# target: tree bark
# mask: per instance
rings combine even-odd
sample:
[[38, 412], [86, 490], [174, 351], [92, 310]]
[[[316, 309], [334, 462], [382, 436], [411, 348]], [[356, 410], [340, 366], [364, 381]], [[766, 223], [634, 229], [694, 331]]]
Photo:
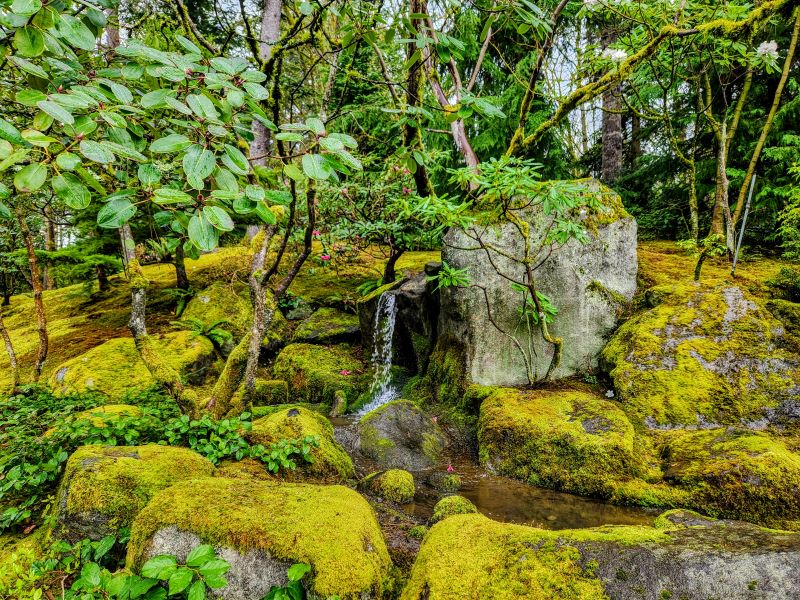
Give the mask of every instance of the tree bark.
[[[55, 223], [53, 219], [52, 208], [48, 205], [44, 209], [45, 227], [45, 249], [49, 252], [54, 252], [56, 249], [56, 232]], [[43, 267], [43, 285], [45, 290], [49, 290], [54, 289], [54, 285], [49, 265], [45, 264]]]
[[[423, 61], [419, 60], [409, 67], [406, 86], [406, 102], [409, 108], [418, 108], [421, 103], [422, 77], [423, 73]], [[419, 128], [410, 119], [405, 123], [403, 132], [404, 140], [404, 146], [410, 151], [414, 149], [422, 150], [422, 142]], [[425, 167], [418, 165], [413, 175], [417, 192], [422, 197], [430, 195], [431, 187]], [[411, 14], [427, 14], [427, 0], [410, 0], [409, 10]], [[417, 49], [414, 44], [408, 44], [406, 48], [406, 57], [409, 61]], [[413, 28], [417, 29], [424, 24], [424, 19], [416, 18], [411, 20]]]
[[386, 285], [395, 281], [396, 279], [396, 263], [403, 254], [405, 250], [397, 250], [393, 249], [385, 266], [381, 284]]
[[17, 209], [15, 214], [23, 237], [31, 273], [31, 280], [39, 341], [37, 356], [34, 371], [33, 382], [39, 382], [44, 363], [48, 355], [49, 341], [47, 326], [47, 320], [43, 298], [42, 278], [36, 255], [33, 237], [21, 209]]
[[2, 313], [0, 311], [0, 337], [2, 337], [9, 359], [12, 376], [13, 388], [15, 390], [19, 387], [20, 381], [20, 374], [16, 355], [11, 338], [5, 325], [4, 322]]
[[[602, 151], [601, 180], [605, 183], [611, 185], [617, 180], [622, 169], [623, 155], [622, 103], [621, 94], [621, 86], [617, 85], [604, 92], [602, 96]], [[601, 35], [604, 48], [607, 48], [617, 40], [617, 33], [611, 26], [607, 26]]]
[[[282, 0], [265, 0], [262, 15], [259, 37], [259, 58], [262, 64], [270, 59], [273, 47], [280, 35], [281, 8]], [[269, 147], [269, 130], [261, 123], [254, 120], [253, 127], [254, 138], [250, 146], [250, 156], [253, 157], [252, 164], [257, 165], [266, 165], [266, 157]]]
[[101, 293], [109, 289], [109, 281], [107, 271], [104, 264], [98, 264], [96, 267], [96, 275], [98, 283], [98, 289]]
[[176, 248], [175, 253], [174, 263], [176, 274], [176, 287], [181, 290], [188, 291], [190, 288], [190, 284], [187, 273], [185, 263], [185, 252], [183, 242], [180, 242]]

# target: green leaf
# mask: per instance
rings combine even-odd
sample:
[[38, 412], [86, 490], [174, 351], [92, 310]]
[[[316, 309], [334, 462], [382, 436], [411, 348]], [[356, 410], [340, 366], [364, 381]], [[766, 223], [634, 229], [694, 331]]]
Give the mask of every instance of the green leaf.
[[321, 147], [326, 150], [335, 152], [336, 151], [344, 150], [345, 147], [343, 142], [339, 139], [327, 137], [323, 137], [318, 141]]
[[201, 49], [187, 38], [181, 35], [176, 35], [175, 39], [185, 50], [191, 54], [195, 54], [202, 55]]
[[223, 208], [215, 206], [206, 206], [203, 212], [207, 220], [217, 229], [225, 232], [233, 230], [235, 226], [233, 221], [227, 212]]
[[98, 586], [100, 583], [100, 574], [101, 570], [99, 564], [91, 562], [84, 565], [81, 571], [81, 579], [94, 587]]
[[161, 172], [152, 164], [147, 163], [139, 165], [137, 173], [137, 177], [142, 184], [147, 187], [153, 186], [159, 182], [161, 178]]
[[14, 0], [11, 6], [11, 11], [15, 14], [23, 16], [31, 16], [38, 12], [42, 8], [42, 4], [41, 0]]
[[302, 134], [295, 132], [280, 132], [275, 135], [275, 138], [282, 141], [297, 142], [303, 141], [304, 137]]
[[226, 98], [231, 105], [236, 108], [240, 107], [244, 104], [245, 98], [243, 92], [237, 89], [229, 89], [226, 94]]
[[75, 121], [73, 116], [65, 108], [54, 102], [47, 100], [41, 100], [36, 105], [44, 112], [62, 123], [70, 125], [74, 124]]
[[302, 563], [295, 563], [289, 568], [287, 572], [287, 576], [290, 582], [299, 581], [309, 572], [311, 571], [310, 565]]
[[265, 191], [262, 187], [254, 185], [247, 185], [245, 188], [245, 193], [248, 198], [253, 201], [263, 201], [266, 195]]
[[45, 49], [45, 44], [44, 37], [40, 31], [33, 27], [27, 26], [17, 30], [13, 39], [13, 44], [19, 54], [25, 57], [35, 57], [41, 55]]
[[182, 163], [184, 172], [191, 185], [196, 189], [204, 189], [203, 181], [210, 176], [216, 167], [216, 158], [214, 153], [196, 144], [191, 146], [184, 156]]
[[203, 94], [189, 94], [186, 98], [186, 103], [198, 117], [213, 120], [218, 119], [219, 113], [211, 100]]
[[28, 129], [21, 132], [23, 138], [29, 143], [34, 146], [45, 148], [54, 142], [58, 141], [57, 139], [46, 135], [40, 131], [33, 129]]
[[295, 164], [291, 163], [284, 166], [284, 174], [291, 179], [297, 182], [301, 182], [306, 178], [302, 171]]
[[133, 102], [133, 95], [127, 87], [108, 79], [102, 79], [101, 82], [108, 87], [117, 99], [123, 104], [129, 104]]
[[98, 560], [107, 554], [113, 547], [116, 542], [116, 538], [115, 535], [108, 535], [101, 539], [97, 544], [95, 548], [94, 555], [95, 560]]
[[269, 98], [269, 93], [267, 89], [257, 83], [249, 82], [244, 82], [243, 87], [248, 94], [254, 99], [260, 101], [265, 100]]
[[240, 77], [245, 81], [251, 82], [260, 83], [266, 80], [267, 76], [263, 72], [254, 70], [247, 70], [240, 74]]
[[141, 569], [141, 573], [143, 577], [165, 580], [169, 579], [177, 567], [177, 562], [175, 557], [170, 555], [159, 555], [152, 558], [145, 563]]
[[264, 202], [258, 202], [256, 206], [254, 211], [265, 224], [269, 225], [273, 225], [277, 223], [277, 219], [274, 213], [268, 208]]
[[29, 152], [26, 150], [17, 150], [8, 156], [0, 162], [0, 173], [6, 170], [10, 167], [14, 165], [27, 159]]
[[48, 73], [40, 66], [31, 62], [24, 58], [15, 55], [7, 57], [9, 58], [7, 59], [19, 68], [28, 73], [42, 79], [48, 79]]
[[190, 204], [194, 202], [193, 198], [185, 192], [173, 188], [165, 187], [154, 190], [154, 202], [160, 205], [171, 204]]
[[79, 166], [81, 165], [81, 161], [80, 157], [73, 153], [69, 152], [63, 152], [56, 156], [55, 160], [58, 167], [64, 170], [71, 171], [75, 170]]
[[81, 154], [86, 158], [92, 161], [102, 164], [108, 164], [114, 161], [115, 159], [113, 152], [103, 145], [92, 140], [84, 140], [80, 143], [79, 147]]
[[327, 180], [331, 175], [333, 171], [323, 156], [318, 154], [307, 154], [302, 157], [302, 165], [303, 171], [309, 178], [317, 180]]
[[216, 558], [209, 561], [199, 567], [198, 571], [202, 576], [207, 578], [216, 576], [218, 577], [224, 575], [231, 568], [228, 562], [224, 560]]
[[179, 568], [171, 575], [168, 581], [168, 592], [169, 596], [178, 594], [186, 589], [190, 584], [193, 578], [194, 574], [192, 570], [185, 568]]
[[180, 101], [175, 98], [170, 97], [166, 97], [163, 101], [168, 106], [180, 112], [185, 115], [189, 116], [193, 116], [193, 112], [191, 110], [187, 105]]
[[310, 118], [306, 120], [306, 124], [312, 132], [319, 136], [325, 134], [325, 125], [320, 119], [316, 118]]
[[[126, 223], [136, 212], [136, 207], [126, 198], [116, 198], [105, 204], [99, 211], [97, 217], [97, 222], [100, 227], [104, 228], [117, 229]], [[144, 575], [149, 577], [150, 575]]]
[[46, 181], [48, 174], [48, 169], [46, 165], [39, 163], [33, 163], [18, 171], [14, 178], [14, 184], [18, 191], [25, 193], [29, 193], [38, 190]]
[[0, 117], [0, 138], [4, 139], [15, 144], [24, 145], [25, 142], [21, 135], [20, 131], [13, 125]]
[[215, 249], [218, 242], [218, 232], [201, 212], [192, 216], [189, 222], [187, 230], [188, 230], [189, 239], [201, 250], [206, 251], [210, 251]]
[[206, 544], [201, 544], [191, 550], [186, 559], [186, 564], [190, 567], [199, 567], [216, 557], [213, 546]]
[[249, 161], [242, 152], [235, 147], [229, 144], [224, 145], [225, 154], [222, 158], [222, 162], [233, 172], [240, 175], [246, 175], [250, 169]]
[[1, 203], [0, 204], [0, 220], [8, 220], [12, 219], [12, 214], [10, 210], [5, 204]]
[[87, 187], [86, 188], [76, 176], [69, 173], [65, 173], [52, 178], [51, 183], [53, 189], [57, 196], [69, 207], [76, 210], [82, 210], [89, 206], [91, 199], [91, 195]]
[[193, 583], [190, 588], [188, 594], [187, 600], [206, 600], [206, 587], [204, 581], [198, 580]]
[[158, 139], [152, 142], [150, 146], [150, 150], [155, 153], [165, 153], [176, 152], [184, 149], [191, 145], [192, 141], [187, 137], [181, 134], [171, 134], [169, 135]]
[[25, 89], [16, 93], [15, 99], [19, 103], [29, 107], [35, 107], [39, 101], [46, 100], [47, 96], [43, 93], [34, 89]]
[[165, 105], [165, 100], [167, 97], [171, 97], [175, 94], [174, 90], [166, 89], [158, 89], [145, 94], [141, 97], [140, 102], [141, 106], [145, 108], [153, 108]]
[[61, 13], [57, 26], [58, 34], [69, 44], [80, 49], [91, 51], [95, 49], [96, 41], [96, 37], [80, 19], [69, 14]]

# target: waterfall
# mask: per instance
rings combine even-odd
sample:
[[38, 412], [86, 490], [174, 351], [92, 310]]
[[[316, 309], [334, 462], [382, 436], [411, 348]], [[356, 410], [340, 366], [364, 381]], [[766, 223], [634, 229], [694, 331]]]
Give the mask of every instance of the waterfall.
[[369, 392], [370, 400], [358, 413], [362, 415], [399, 397], [401, 390], [392, 381], [391, 372], [393, 352], [393, 340], [397, 314], [396, 295], [390, 292], [385, 292], [379, 298], [374, 323], [373, 346], [371, 360], [374, 373]]

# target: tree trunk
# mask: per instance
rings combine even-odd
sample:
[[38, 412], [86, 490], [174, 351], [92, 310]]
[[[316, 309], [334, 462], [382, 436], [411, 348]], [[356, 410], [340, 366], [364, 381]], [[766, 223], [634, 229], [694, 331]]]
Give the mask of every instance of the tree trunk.
[[639, 115], [634, 114], [632, 117], [631, 126], [632, 130], [631, 135], [631, 165], [635, 164], [642, 154], [641, 137], [641, 120]]
[[[601, 180], [605, 183], [610, 185], [615, 182], [621, 171], [623, 159], [622, 103], [620, 86], [616, 86], [605, 92], [602, 96], [602, 151]], [[617, 40], [617, 32], [608, 26], [602, 34], [602, 39], [604, 48], [608, 47]]]
[[24, 216], [20, 209], [16, 210], [16, 216], [26, 248], [31, 274], [31, 284], [33, 291], [34, 304], [36, 314], [39, 343], [36, 362], [34, 366], [34, 373], [33, 382], [39, 382], [44, 363], [48, 355], [49, 339], [47, 327], [47, 320], [43, 298], [42, 279], [35, 250], [33, 238]]
[[20, 374], [15, 351], [11, 340], [3, 319], [2, 313], [0, 313], [0, 337], [2, 337], [9, 359], [13, 383], [13, 389], [15, 390], [19, 387], [20, 381]]
[[101, 292], [107, 291], [109, 288], [109, 281], [107, 271], [104, 264], [98, 264], [96, 267], [96, 275], [98, 283], [98, 290]]
[[392, 250], [385, 267], [382, 279], [382, 285], [386, 285], [395, 281], [396, 279], [396, 263], [403, 254], [404, 250]]
[[[410, 108], [420, 107], [421, 101], [421, 95], [423, 68], [423, 63], [421, 60], [409, 67], [406, 88], [406, 102]], [[408, 119], [404, 126], [404, 146], [410, 151], [414, 149], [422, 149], [421, 135], [418, 126], [418, 122]], [[426, 169], [422, 166], [418, 165], [413, 175], [417, 192], [421, 196], [429, 196], [431, 191]], [[410, 0], [410, 14], [425, 14], [427, 10], [427, 0]], [[411, 58], [417, 48], [412, 44], [408, 44], [406, 48], [407, 60]], [[411, 21], [414, 28], [418, 28], [424, 23], [424, 19], [416, 18]]]
[[190, 288], [190, 284], [185, 265], [185, 253], [183, 241], [176, 246], [174, 263], [176, 274], [176, 287], [181, 290], [188, 291]]
[[[52, 209], [49, 205], [44, 209], [45, 225], [45, 249], [49, 252], [54, 252], [56, 249], [56, 227], [53, 218]], [[43, 285], [45, 290], [49, 290], [54, 289], [53, 279], [50, 270], [49, 265], [45, 264], [43, 268]]]
[[[280, 35], [281, 8], [282, 0], [265, 0], [262, 15], [259, 39], [259, 59], [263, 62], [268, 60], [271, 56], [273, 47]], [[253, 127], [254, 138], [250, 146], [250, 156], [253, 157], [252, 164], [257, 165], [265, 165], [269, 147], [269, 130], [261, 123], [254, 120]]]

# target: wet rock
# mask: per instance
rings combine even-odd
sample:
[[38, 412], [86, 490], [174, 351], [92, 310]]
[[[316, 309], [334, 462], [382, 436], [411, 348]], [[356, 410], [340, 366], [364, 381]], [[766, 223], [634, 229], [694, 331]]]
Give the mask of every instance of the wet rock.
[[292, 342], [321, 344], [342, 343], [356, 343], [360, 341], [361, 335], [358, 316], [332, 308], [320, 308], [298, 326], [292, 338]]
[[402, 596], [403, 600], [454, 600], [464, 598], [556, 598], [590, 600], [672, 599], [705, 600], [712, 598], [789, 600], [800, 596], [800, 581], [796, 577], [800, 564], [800, 535], [774, 532], [741, 522], [709, 520], [680, 510], [657, 519], [657, 527], [611, 526], [595, 529], [548, 531], [530, 527], [495, 522], [481, 515], [458, 515], [450, 517], [430, 528]]
[[445, 471], [437, 471], [429, 475], [427, 481], [429, 485], [442, 492], [456, 492], [461, 488], [462, 484], [461, 477], [455, 473], [449, 473]]
[[414, 404], [405, 400], [398, 400], [386, 404], [372, 411], [363, 417], [357, 425], [357, 439], [354, 445], [357, 451], [383, 468], [398, 468], [413, 471], [421, 471], [434, 467], [440, 458], [442, 452], [446, 445], [446, 439], [438, 425]]
[[[437, 349], [457, 349], [468, 382], [489, 385], [525, 385], [544, 376], [551, 362], [554, 347], [544, 341], [537, 329], [532, 332], [521, 323], [522, 294], [513, 288], [508, 278], [524, 281], [524, 266], [508, 256], [520, 259], [524, 256], [524, 241], [513, 223], [502, 223], [473, 226], [466, 230], [452, 227], [443, 241], [442, 260], [453, 268], [466, 270], [472, 282], [480, 286], [449, 287], [441, 290], [441, 311], [438, 323]], [[518, 214], [531, 228], [530, 246], [541, 266], [535, 271], [538, 291], [546, 296], [559, 311], [550, 327], [553, 335], [563, 338], [563, 354], [560, 365], [552, 375], [556, 378], [570, 376], [596, 367], [599, 355], [609, 335], [617, 325], [618, 314], [632, 298], [636, 288], [637, 264], [637, 228], [635, 220], [625, 211], [618, 196], [594, 180], [573, 182], [582, 189], [581, 193], [595, 195], [604, 208], [585, 217], [588, 240], [584, 245], [574, 240], [557, 249], [540, 241], [551, 225], [549, 216], [534, 210], [522, 210]], [[491, 301], [491, 316], [487, 307], [486, 297]], [[481, 247], [478, 239], [487, 245], [488, 252]], [[511, 343], [509, 336], [514, 337], [520, 344]]]
[[360, 482], [360, 488], [368, 491], [386, 500], [399, 504], [405, 504], [413, 501], [415, 493], [415, 485], [413, 475], [407, 471], [399, 469], [391, 469], [389, 470], [370, 474]]
[[345, 600], [379, 597], [390, 565], [387, 549], [371, 507], [357, 492], [341, 486], [325, 486], [267, 482], [242, 479], [208, 478], [181, 483], [156, 496], [133, 523], [126, 566], [137, 571], [149, 558], [163, 553], [174, 554], [182, 561], [198, 543], [210, 543], [231, 565], [227, 587], [221, 590], [223, 598], [235, 600], [261, 600], [273, 585], [286, 585], [286, 569], [294, 562], [305, 562], [313, 568], [307, 591], [314, 597], [327, 598], [335, 595]]
[[73, 542], [86, 538], [97, 540], [130, 525], [135, 517], [156, 493], [182, 480], [212, 475], [215, 467], [209, 460], [188, 449], [157, 445], [131, 446], [84, 446], [77, 449], [68, 460], [57, 495], [56, 530], [59, 536]]
[[448, 496], [438, 501], [433, 510], [433, 514], [430, 519], [430, 524], [432, 525], [454, 515], [471, 514], [479, 512], [474, 504], [469, 500], [461, 496]]
[[289, 390], [288, 383], [282, 379], [270, 380], [256, 378], [255, 383], [255, 387], [252, 402], [252, 406], [270, 406], [289, 403]]

